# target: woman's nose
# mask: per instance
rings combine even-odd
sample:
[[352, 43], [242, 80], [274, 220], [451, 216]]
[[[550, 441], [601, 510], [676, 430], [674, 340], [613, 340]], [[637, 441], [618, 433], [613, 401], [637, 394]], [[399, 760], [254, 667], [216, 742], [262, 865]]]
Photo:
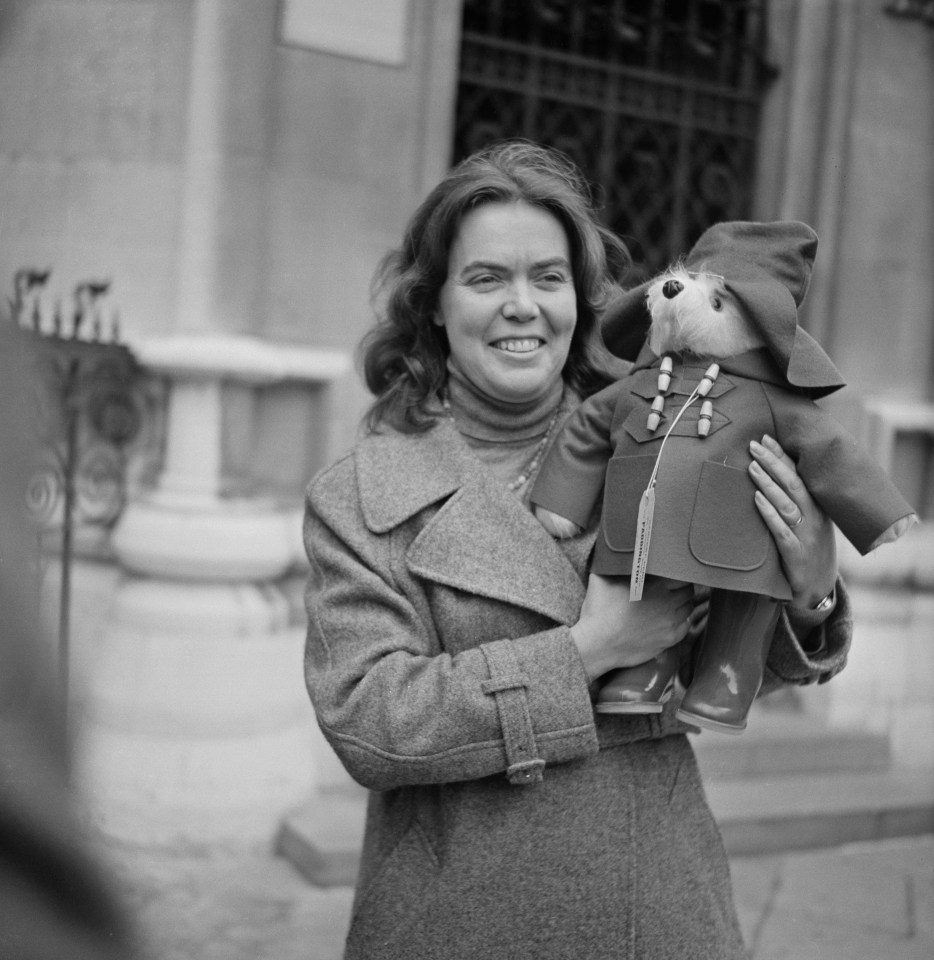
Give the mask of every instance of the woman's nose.
[[662, 293], [666, 299], [673, 299], [684, 289], [683, 284], [677, 280], [672, 279], [665, 282], [662, 288]]
[[517, 284], [510, 291], [507, 299], [503, 306], [503, 316], [519, 321], [527, 321], [535, 318], [539, 311], [538, 305], [529, 286], [524, 284]]

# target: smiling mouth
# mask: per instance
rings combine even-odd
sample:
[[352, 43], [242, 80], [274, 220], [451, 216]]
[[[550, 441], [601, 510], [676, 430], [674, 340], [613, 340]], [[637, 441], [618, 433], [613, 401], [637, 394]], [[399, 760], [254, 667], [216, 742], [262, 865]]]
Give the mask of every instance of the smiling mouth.
[[544, 342], [538, 338], [526, 338], [524, 339], [508, 339], [495, 341], [492, 346], [497, 349], [505, 352], [516, 353], [529, 353], [539, 348]]

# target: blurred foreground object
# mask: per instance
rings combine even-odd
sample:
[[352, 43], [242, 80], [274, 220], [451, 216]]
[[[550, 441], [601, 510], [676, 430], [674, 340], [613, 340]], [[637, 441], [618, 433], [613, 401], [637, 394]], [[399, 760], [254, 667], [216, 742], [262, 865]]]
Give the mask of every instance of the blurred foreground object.
[[15, 273], [9, 310], [13, 333], [23, 344], [23, 364], [28, 372], [22, 374], [20, 405], [29, 411], [30, 422], [20, 425], [36, 442], [26, 461], [33, 465], [25, 487], [25, 501], [38, 531], [36, 543], [39, 564], [47, 550], [61, 554], [58, 630], [59, 664], [67, 699], [70, 635], [71, 578], [76, 530], [80, 525], [111, 529], [126, 503], [126, 448], [139, 431], [141, 419], [138, 391], [139, 367], [129, 349], [119, 342], [119, 322], [115, 312], [105, 324], [101, 302], [109, 290], [110, 281], [87, 281], [75, 285], [71, 312], [66, 316], [59, 301], [53, 311], [43, 304], [42, 296], [51, 271], [24, 267]]
[[26, 416], [29, 400], [27, 346], [9, 321], [0, 323], [0, 593], [0, 805], [0, 957], [21, 960], [77, 960], [115, 958], [126, 960], [134, 955], [129, 927], [100, 871], [84, 847], [67, 787], [68, 753], [61, 686], [37, 623], [34, 542], [25, 514], [25, 497], [34, 453]]

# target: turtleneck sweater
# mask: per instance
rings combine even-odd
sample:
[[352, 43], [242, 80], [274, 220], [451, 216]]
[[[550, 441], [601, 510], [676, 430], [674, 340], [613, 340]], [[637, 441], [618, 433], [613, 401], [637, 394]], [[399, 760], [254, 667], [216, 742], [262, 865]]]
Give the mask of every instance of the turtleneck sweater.
[[[497, 399], [480, 390], [449, 359], [448, 368], [447, 399], [455, 426], [478, 458], [504, 486], [514, 482], [527, 471], [550, 427], [549, 443], [553, 439], [569, 407], [563, 379], [558, 378], [543, 396], [529, 401], [511, 402]], [[528, 480], [514, 492], [524, 500], [530, 487]]]

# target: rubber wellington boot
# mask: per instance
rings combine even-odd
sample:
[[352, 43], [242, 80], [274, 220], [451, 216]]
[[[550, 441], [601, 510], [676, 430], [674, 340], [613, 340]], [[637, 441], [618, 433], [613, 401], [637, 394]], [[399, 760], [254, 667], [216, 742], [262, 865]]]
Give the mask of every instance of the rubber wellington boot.
[[693, 677], [677, 714], [678, 718], [687, 723], [725, 733], [737, 734], [745, 730], [749, 710], [760, 688], [771, 641], [780, 611], [780, 604], [769, 597], [714, 589], [711, 596], [706, 632], [699, 645], [694, 665]]
[[596, 712], [620, 714], [643, 714], [660, 713], [672, 694], [679, 665], [679, 658], [676, 646], [666, 650], [651, 660], [635, 666], [614, 671], [608, 675], [609, 679], [600, 689], [595, 707]]

